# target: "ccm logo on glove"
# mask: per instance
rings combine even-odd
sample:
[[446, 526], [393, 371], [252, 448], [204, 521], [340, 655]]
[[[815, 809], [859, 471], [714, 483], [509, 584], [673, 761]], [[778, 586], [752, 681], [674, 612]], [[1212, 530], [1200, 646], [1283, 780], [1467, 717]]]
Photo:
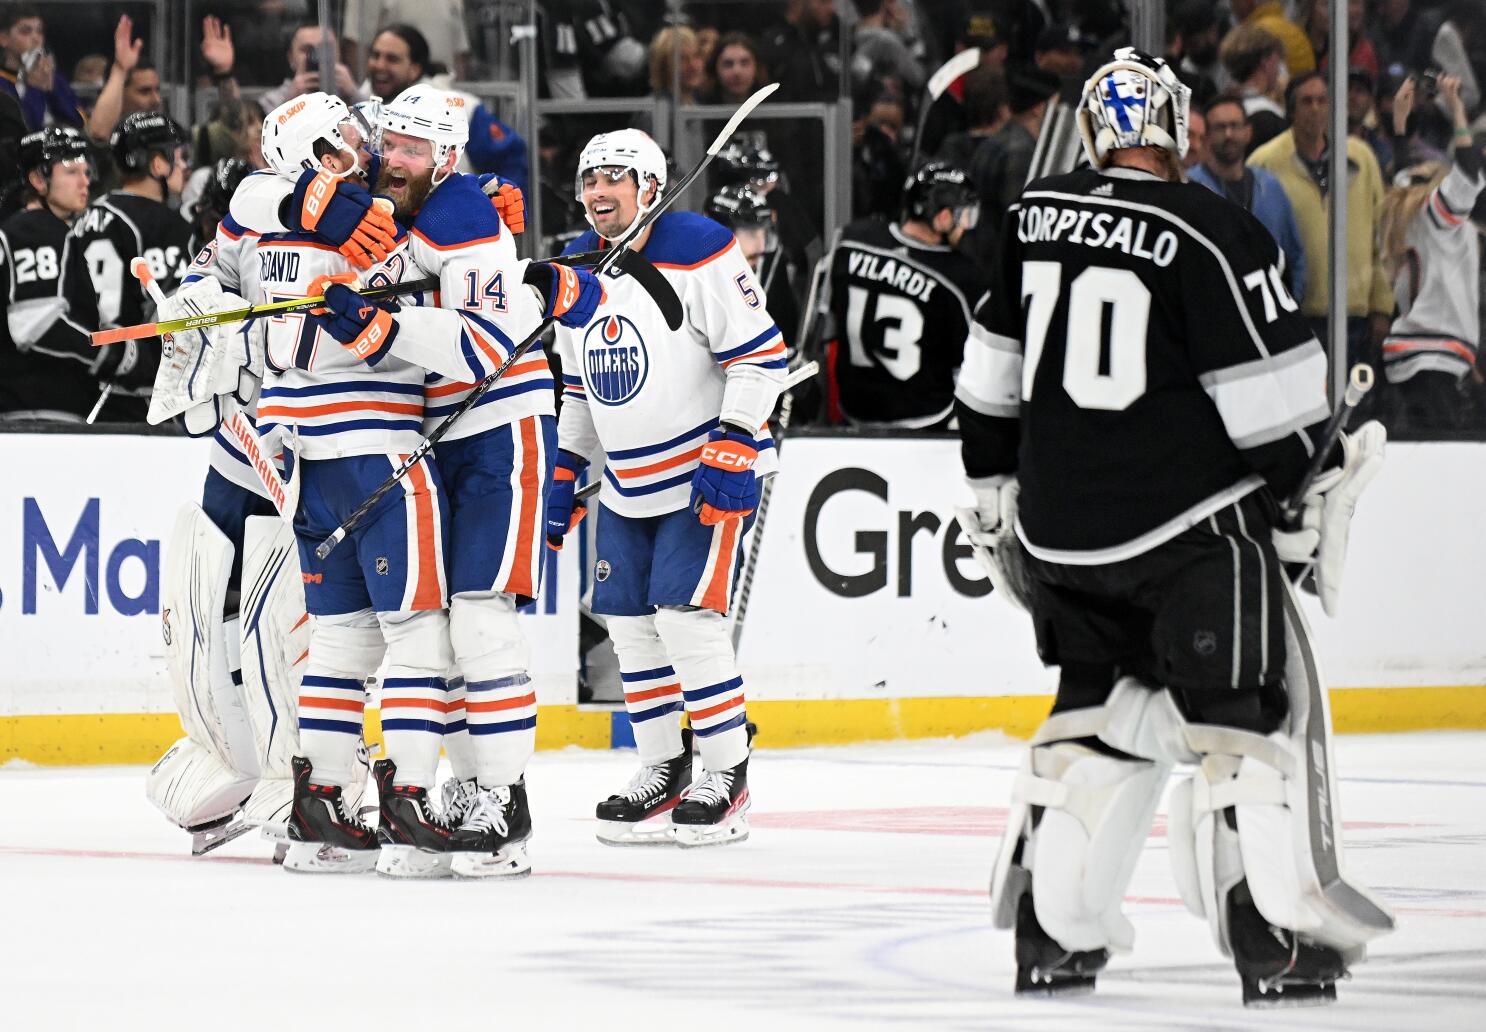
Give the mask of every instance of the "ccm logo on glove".
[[757, 458], [757, 452], [730, 441], [723, 441], [704, 445], [701, 455], [701, 463], [720, 469], [743, 471], [752, 469]]

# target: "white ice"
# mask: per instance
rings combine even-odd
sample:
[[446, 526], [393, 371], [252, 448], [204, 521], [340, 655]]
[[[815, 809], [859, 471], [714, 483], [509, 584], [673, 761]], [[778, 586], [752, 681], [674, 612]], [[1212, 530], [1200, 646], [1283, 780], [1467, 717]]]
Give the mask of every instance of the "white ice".
[[1011, 935], [990, 929], [985, 886], [1020, 745], [988, 735], [960, 741], [757, 752], [752, 763], [754, 836], [744, 844], [705, 850], [607, 848], [593, 840], [592, 803], [628, 780], [634, 754], [572, 751], [539, 754], [528, 776], [536, 827], [533, 876], [522, 881], [396, 883], [370, 876], [297, 877], [272, 866], [270, 843], [244, 837], [203, 859], [190, 859], [185, 835], [169, 826], [142, 797], [143, 769], [0, 770], [0, 1029], [16, 1032], [61, 1029], [585, 1029], [1001, 1029], [1060, 1030], [1239, 1029], [1486, 1030], [1486, 734], [1441, 733], [1340, 739], [1338, 757], [1350, 871], [1398, 913], [1398, 931], [1379, 941], [1329, 1009], [1248, 1012], [1240, 1006], [1237, 978], [1199, 921], [1178, 904], [1159, 817], [1126, 903], [1138, 933], [1134, 953], [1114, 959], [1091, 998], [1052, 1002], [1014, 999]]

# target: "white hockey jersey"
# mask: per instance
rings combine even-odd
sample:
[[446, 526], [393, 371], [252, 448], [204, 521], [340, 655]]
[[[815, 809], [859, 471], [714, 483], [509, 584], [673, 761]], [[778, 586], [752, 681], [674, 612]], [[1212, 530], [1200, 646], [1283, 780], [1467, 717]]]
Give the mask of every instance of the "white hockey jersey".
[[[602, 447], [607, 459], [600, 499], [609, 510], [639, 518], [671, 512], [689, 505], [691, 481], [709, 432], [719, 425], [729, 370], [749, 365], [781, 382], [788, 364], [782, 333], [766, 312], [766, 299], [730, 230], [697, 213], [672, 212], [657, 218], [642, 252], [670, 282], [684, 305], [682, 328], [671, 332], [653, 301], [630, 277], [610, 274], [605, 279], [606, 299], [589, 325], [579, 331], [558, 327], [555, 341], [563, 364], [564, 402], [559, 425], [559, 446], [591, 460]], [[772, 436], [765, 425], [755, 435], [759, 454], [755, 473], [760, 476], [778, 467]], [[593, 251], [601, 245], [597, 235], [589, 231], [568, 246], [568, 253]]]
[[1474, 367], [1480, 333], [1479, 294], [1479, 243], [1469, 215], [1486, 184], [1486, 174], [1471, 175], [1457, 164], [1436, 188], [1408, 228], [1406, 259], [1396, 272], [1393, 286], [1400, 310], [1383, 345], [1385, 374], [1389, 382], [1403, 382], [1421, 370], [1447, 372], [1463, 379]]

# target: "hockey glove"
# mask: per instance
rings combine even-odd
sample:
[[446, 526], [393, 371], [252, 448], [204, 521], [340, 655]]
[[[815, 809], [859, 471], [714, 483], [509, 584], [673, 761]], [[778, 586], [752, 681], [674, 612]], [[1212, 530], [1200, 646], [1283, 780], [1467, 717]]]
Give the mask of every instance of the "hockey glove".
[[313, 233], [334, 246], [357, 268], [365, 269], [385, 259], [396, 244], [397, 227], [391, 215], [390, 202], [373, 196], [363, 187], [335, 176], [327, 170], [306, 170], [300, 177], [287, 204], [284, 221], [290, 228], [300, 232]]
[[589, 464], [573, 453], [563, 450], [557, 456], [546, 508], [547, 546], [560, 552], [565, 537], [586, 515], [586, 506], [575, 503], [576, 478]]
[[520, 188], [513, 182], [506, 180], [492, 173], [486, 173], [479, 176], [482, 189], [490, 199], [502, 222], [514, 235], [521, 235], [525, 230], [524, 196]]
[[1342, 435], [1343, 460], [1341, 465], [1325, 471], [1317, 477], [1303, 499], [1297, 528], [1273, 531], [1273, 540], [1278, 557], [1286, 563], [1314, 563], [1315, 586], [1324, 612], [1331, 617], [1338, 614], [1340, 589], [1351, 520], [1358, 498], [1380, 469], [1383, 461], [1386, 431], [1378, 421], [1368, 421], [1352, 433]]
[[719, 428], [712, 431], [701, 452], [700, 463], [692, 480], [692, 510], [699, 513], [701, 523], [708, 526], [747, 515], [756, 507], [759, 493], [756, 475], [753, 470], [757, 457], [756, 443], [751, 436], [738, 431]]
[[[227, 324], [178, 332], [162, 336], [160, 360], [146, 420], [153, 425], [211, 402], [218, 396], [234, 393], [239, 387], [239, 369], [247, 357], [241, 338], [242, 324]], [[239, 309], [249, 304], [242, 297], [222, 290], [220, 280], [207, 276], [182, 286], [159, 307], [156, 318], [162, 321]]]
[[1019, 486], [1015, 478], [1007, 475], [966, 479], [976, 499], [976, 507], [956, 509], [956, 515], [978, 561], [987, 574], [995, 591], [1012, 604], [1029, 612], [1029, 594], [1025, 572], [1020, 562], [1022, 554], [1015, 530]]
[[392, 314], [399, 309], [394, 302], [386, 302], [388, 307], [368, 299], [343, 283], [333, 282], [323, 288], [326, 303], [321, 315], [311, 315], [312, 319], [356, 357], [374, 366], [387, 355], [399, 328]]
[[555, 318], [561, 325], [571, 328], [582, 328], [591, 320], [597, 308], [605, 299], [605, 292], [597, 277], [587, 270], [549, 263], [529, 261], [523, 273], [523, 282], [535, 288], [542, 297], [544, 318]]

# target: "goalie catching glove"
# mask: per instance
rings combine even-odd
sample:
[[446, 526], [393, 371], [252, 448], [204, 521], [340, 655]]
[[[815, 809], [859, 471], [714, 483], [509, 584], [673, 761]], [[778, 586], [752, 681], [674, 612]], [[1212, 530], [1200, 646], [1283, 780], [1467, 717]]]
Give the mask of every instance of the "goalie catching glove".
[[1318, 475], [1302, 499], [1299, 517], [1294, 529], [1276, 529], [1272, 535], [1278, 558], [1287, 563], [1314, 564], [1315, 585], [1324, 613], [1335, 617], [1339, 610], [1339, 596], [1351, 521], [1359, 497], [1382, 467], [1387, 433], [1381, 423], [1370, 420], [1352, 433], [1341, 435], [1342, 463]]
[[306, 170], [298, 179], [292, 195], [285, 203], [282, 222], [296, 231], [315, 234], [338, 248], [340, 253], [359, 269], [367, 269], [386, 259], [396, 244], [397, 226], [392, 216], [390, 201], [374, 197], [363, 187], [336, 176], [328, 170]]

